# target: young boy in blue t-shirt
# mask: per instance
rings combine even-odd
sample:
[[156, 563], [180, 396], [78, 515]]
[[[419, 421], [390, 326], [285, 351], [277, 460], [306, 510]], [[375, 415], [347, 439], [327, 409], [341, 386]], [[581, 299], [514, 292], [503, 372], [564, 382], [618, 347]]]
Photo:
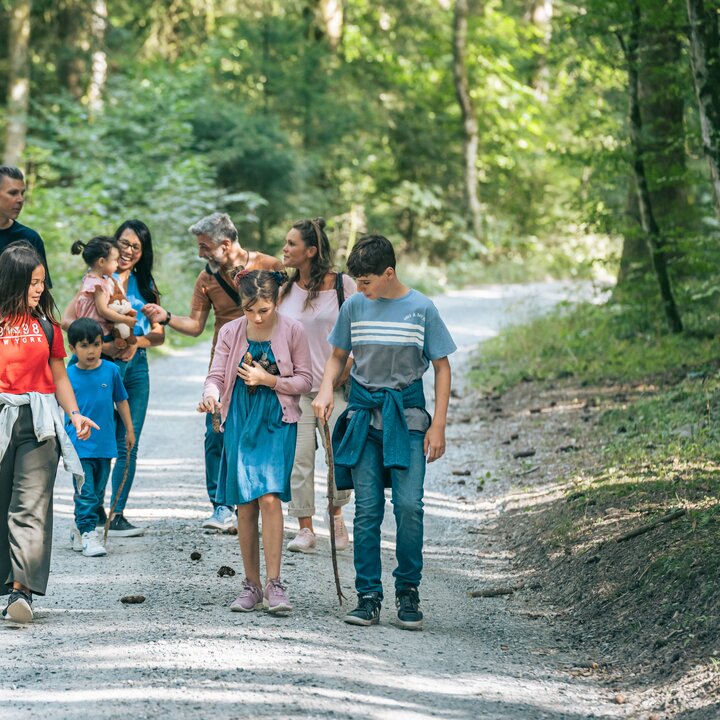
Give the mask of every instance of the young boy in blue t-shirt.
[[72, 548], [87, 557], [103, 556], [108, 553], [97, 537], [96, 528], [99, 519], [98, 508], [103, 502], [112, 459], [117, 457], [117, 448], [114, 410], [116, 409], [126, 429], [125, 441], [128, 454], [135, 444], [135, 436], [130, 413], [127, 393], [116, 365], [101, 358], [102, 344], [102, 329], [97, 321], [89, 318], [79, 318], [70, 325], [67, 335], [70, 348], [77, 358], [77, 363], [68, 367], [67, 372], [76, 397], [80, 413], [93, 419], [100, 428], [87, 440], [78, 443], [72, 424], [68, 421], [65, 427], [77, 451], [85, 473], [85, 480], [79, 493], [76, 482], [74, 496], [76, 528], [72, 532]]
[[[457, 348], [431, 300], [400, 282], [395, 271], [395, 254], [390, 241], [376, 234], [358, 240], [346, 261], [349, 273], [356, 279], [358, 292], [344, 303], [328, 341], [334, 349], [327, 363], [321, 387], [312, 405], [317, 418], [328, 419], [333, 409], [333, 389], [340, 380], [349, 355], [353, 354], [349, 403], [344, 413], [339, 417], [332, 435], [337, 489], [355, 488], [354, 557], [358, 606], [344, 617], [346, 623], [366, 626], [378, 623], [383, 594], [381, 575], [381, 528], [385, 503], [384, 488], [391, 485], [393, 510], [397, 524], [395, 586], [398, 626], [407, 629], [422, 629], [423, 614], [419, 609], [419, 588], [423, 563], [423, 489], [426, 463], [440, 458], [445, 453], [445, 429], [452, 373], [447, 356]], [[426, 411], [422, 377], [432, 362], [435, 374], [435, 405], [432, 419]]]

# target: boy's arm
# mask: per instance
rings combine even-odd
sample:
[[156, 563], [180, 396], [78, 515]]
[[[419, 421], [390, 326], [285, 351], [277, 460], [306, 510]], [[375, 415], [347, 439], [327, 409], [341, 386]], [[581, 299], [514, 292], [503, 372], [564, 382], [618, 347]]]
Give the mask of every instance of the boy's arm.
[[109, 309], [107, 299], [103, 289], [99, 286], [95, 288], [94, 299], [95, 304], [98, 314], [106, 320], [116, 323], [122, 323], [127, 325], [131, 328], [134, 328], [136, 317], [136, 311], [132, 310], [126, 315], [124, 315]]
[[135, 446], [136, 440], [130, 412], [129, 404], [127, 400], [123, 400], [115, 403], [116, 408], [125, 428], [126, 432], [125, 441], [128, 452]]
[[448, 358], [445, 357], [432, 361], [435, 375], [435, 404], [432, 422], [425, 436], [424, 443], [424, 450], [428, 463], [438, 459], [445, 453], [445, 432], [451, 385], [451, 370]]
[[333, 398], [333, 390], [338, 384], [345, 368], [350, 352], [333, 346], [333, 350], [326, 364], [320, 389], [312, 403], [313, 410], [316, 417], [323, 420], [327, 420], [331, 415], [334, 407]]

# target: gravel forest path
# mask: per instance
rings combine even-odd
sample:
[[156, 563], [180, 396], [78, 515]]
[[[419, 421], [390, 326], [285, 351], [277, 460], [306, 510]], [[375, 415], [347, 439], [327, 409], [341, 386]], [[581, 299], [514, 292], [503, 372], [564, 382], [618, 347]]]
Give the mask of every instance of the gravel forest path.
[[[152, 360], [150, 410], [141, 443], [137, 477], [126, 513], [131, 521], [148, 527], [144, 538], [110, 539], [107, 558], [86, 558], [70, 549], [68, 540], [72, 523], [72, 493], [69, 477], [61, 470], [56, 486], [53, 563], [48, 596], [36, 599], [36, 622], [29, 626], [0, 623], [4, 670], [0, 690], [0, 717], [111, 718], [341, 718], [363, 719], [480, 718], [523, 720], [628, 717], [629, 708], [615, 704], [610, 690], [572, 670], [579, 663], [553, 634], [552, 622], [539, 611], [517, 612], [505, 598], [470, 598], [468, 588], [516, 582], [495, 521], [509, 488], [498, 482], [477, 494], [474, 481], [493, 455], [474, 422], [450, 423], [446, 457], [428, 467], [426, 486], [426, 561], [421, 596], [426, 619], [424, 632], [407, 632], [395, 627], [392, 586], [394, 520], [388, 503], [383, 531], [385, 600], [380, 626], [363, 629], [344, 624], [334, 591], [326, 522], [318, 511], [319, 551], [314, 555], [283, 554], [283, 573], [296, 609], [289, 617], [229, 613], [227, 606], [239, 590], [242, 566], [235, 536], [202, 534], [199, 523], [209, 512], [203, 478], [203, 419], [195, 410], [207, 364], [208, 346], [203, 344]], [[471, 348], [505, 324], [538, 312], [577, 292], [577, 286], [542, 284], [525, 286], [499, 286], [452, 293], [436, 301], [461, 350], [452, 359], [460, 395]], [[340, 572], [348, 602], [354, 601], [352, 555], [340, 553]], [[324, 463], [318, 462], [317, 507], [323, 508]], [[121, 596], [144, 594], [144, 604], [122, 605]], [[469, 470], [466, 495], [452, 470]], [[218, 577], [222, 565], [236, 569], [236, 577]], [[285, 533], [291, 535], [295, 527], [290, 519]], [[189, 559], [192, 551], [202, 553], [198, 561]]]

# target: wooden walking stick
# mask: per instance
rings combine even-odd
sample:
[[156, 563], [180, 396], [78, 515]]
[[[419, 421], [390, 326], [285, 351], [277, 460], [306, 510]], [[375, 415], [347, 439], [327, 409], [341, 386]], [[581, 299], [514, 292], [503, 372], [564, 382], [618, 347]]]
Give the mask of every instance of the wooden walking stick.
[[325, 441], [326, 459], [328, 468], [327, 479], [327, 487], [328, 509], [331, 550], [332, 563], [337, 594], [340, 605], [345, 597], [342, 591], [341, 586], [337, 561], [337, 556], [335, 534], [334, 511], [334, 492], [335, 488], [334, 473], [334, 463], [332, 445], [329, 427], [327, 420], [324, 420], [323, 427]]
[[107, 516], [104, 528], [103, 541], [103, 545], [106, 545], [109, 527], [120, 496], [123, 490], [127, 480], [129, 468], [129, 458], [126, 457], [126, 460], [122, 478], [116, 494], [112, 502], [111, 508]]

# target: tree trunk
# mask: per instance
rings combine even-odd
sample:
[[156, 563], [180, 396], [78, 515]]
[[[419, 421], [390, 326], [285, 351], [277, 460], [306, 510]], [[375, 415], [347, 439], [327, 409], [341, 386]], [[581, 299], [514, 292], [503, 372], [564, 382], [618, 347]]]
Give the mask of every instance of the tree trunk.
[[91, 32], [93, 47], [90, 84], [88, 90], [88, 103], [91, 114], [95, 114], [102, 109], [103, 101], [103, 94], [107, 78], [107, 59], [105, 47], [105, 38], [107, 27], [107, 5], [105, 0], [94, 0], [91, 27]]
[[18, 165], [25, 148], [26, 141], [30, 75], [29, 52], [31, 0], [18, 0], [11, 6], [8, 30], [9, 50], [9, 73], [7, 106], [8, 118], [6, 139], [4, 153], [4, 163], [10, 165]]
[[[552, 35], [553, 0], [529, 0], [524, 18], [533, 25], [542, 36], [542, 43], [545, 49], [549, 48]], [[549, 88], [549, 74], [545, 52], [537, 54], [534, 66], [530, 80], [530, 84], [540, 99], [546, 99]]]
[[56, 66], [56, 70], [59, 83], [64, 88], [77, 100], [81, 100], [85, 92], [90, 47], [90, 43], [86, 33], [87, 27], [86, 4], [73, 0], [64, 0], [57, 6], [57, 20], [59, 48]]
[[673, 294], [667, 266], [667, 261], [663, 239], [655, 218], [645, 168], [639, 93], [638, 53], [641, 21], [640, 7], [637, 0], [632, 0], [630, 5], [632, 19], [627, 46], [621, 35], [617, 35], [626, 55], [628, 70], [628, 83], [630, 114], [630, 128], [633, 162], [633, 168], [637, 190], [638, 206], [642, 224], [659, 289], [666, 318], [671, 331], [677, 333], [682, 332], [683, 327]]
[[319, 0], [318, 10], [320, 23], [328, 40], [330, 46], [335, 52], [339, 48], [342, 42], [344, 26], [344, 0]]
[[709, 163], [714, 193], [716, 212], [720, 219], [720, 35], [718, 29], [718, 4], [712, 0], [687, 0], [687, 4], [692, 70], [698, 103], [704, 152]]
[[456, 0], [454, 15], [453, 44], [453, 74], [456, 93], [463, 118], [466, 198], [470, 215], [472, 230], [477, 240], [482, 237], [482, 220], [481, 209], [478, 193], [478, 177], [476, 164], [478, 151], [478, 125], [475, 111], [469, 93], [467, 71], [465, 61], [467, 34], [468, 0]]

